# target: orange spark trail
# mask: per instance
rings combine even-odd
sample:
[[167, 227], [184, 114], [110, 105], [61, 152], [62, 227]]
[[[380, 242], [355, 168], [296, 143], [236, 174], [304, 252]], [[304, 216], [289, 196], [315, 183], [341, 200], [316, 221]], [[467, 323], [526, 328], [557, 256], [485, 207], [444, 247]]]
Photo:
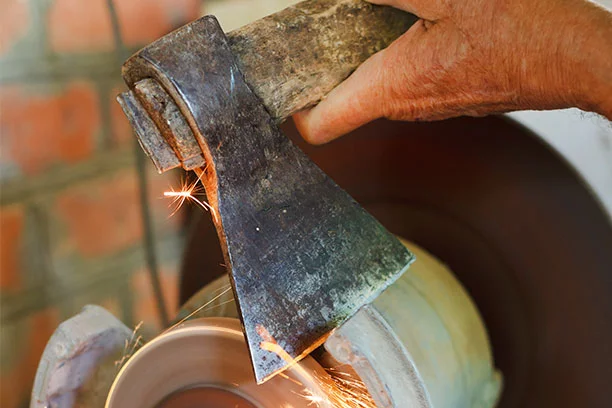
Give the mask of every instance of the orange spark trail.
[[[208, 306], [227, 293], [231, 291], [231, 286], [229, 286], [223, 290], [223, 291], [207, 302], [193, 311], [188, 315], [162, 332], [162, 334], [166, 333], [171, 330], [178, 326], [203, 309]], [[221, 304], [225, 304], [234, 301], [233, 298]], [[213, 306], [216, 307], [222, 305], [220, 304]]]
[[359, 378], [353, 378], [349, 373], [333, 370], [335, 369], [326, 369], [329, 375], [324, 377], [318, 374], [313, 375], [316, 383], [323, 391], [327, 398], [323, 399], [318, 395], [315, 395], [310, 389], [306, 388], [301, 396], [312, 403], [318, 406], [320, 402], [324, 402], [335, 408], [376, 408], [375, 403], [371, 397], [364, 383]]
[[[261, 349], [275, 353], [286, 362], [294, 370], [298, 371], [300, 375], [305, 378], [312, 378], [318, 387], [323, 393], [317, 392], [313, 389], [305, 388], [300, 396], [309, 402], [309, 405], [313, 404], [317, 407], [350, 408], [377, 408], [369, 393], [366, 386], [360, 379], [354, 378], [348, 373], [343, 372], [332, 369], [327, 369], [329, 376], [323, 376], [316, 373], [312, 374], [305, 369], [299, 364], [279, 345], [275, 342], [273, 338], [263, 327], [259, 326], [257, 331], [264, 340], [260, 344]], [[281, 373], [281, 377], [289, 379], [289, 377]]]
[[201, 187], [197, 184], [201, 181], [199, 176], [193, 183], [189, 184], [182, 182], [181, 188], [178, 192], [172, 189], [163, 193], [164, 197], [173, 198], [172, 204], [176, 204], [176, 207], [170, 216], [174, 215], [182, 206], [186, 200], [190, 200], [211, 213], [216, 223], [218, 220], [216, 210], [208, 203], [195, 197], [197, 195], [201, 195]]

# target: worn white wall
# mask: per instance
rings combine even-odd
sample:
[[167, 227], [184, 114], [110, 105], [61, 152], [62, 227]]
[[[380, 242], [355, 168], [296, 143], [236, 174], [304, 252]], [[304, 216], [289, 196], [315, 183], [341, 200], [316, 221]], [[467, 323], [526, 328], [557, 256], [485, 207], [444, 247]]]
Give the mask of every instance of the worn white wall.
[[612, 219], [612, 123], [602, 117], [576, 109], [568, 109], [552, 111], [526, 111], [510, 113], [509, 116], [519, 121], [540, 135], [548, 144], [565, 157], [568, 162], [580, 172], [582, 176], [598, 197]]
[[609, 9], [612, 9], [612, 0], [595, 0], [595, 2], [600, 4]]

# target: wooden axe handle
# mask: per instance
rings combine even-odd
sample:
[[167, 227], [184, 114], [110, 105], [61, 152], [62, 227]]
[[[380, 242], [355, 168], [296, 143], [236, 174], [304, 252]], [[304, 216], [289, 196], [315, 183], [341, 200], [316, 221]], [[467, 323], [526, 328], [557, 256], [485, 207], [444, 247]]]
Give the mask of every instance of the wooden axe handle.
[[261, 98], [269, 113], [279, 122], [299, 111], [317, 103], [370, 56], [386, 47], [408, 29], [418, 19], [414, 15], [389, 7], [376, 6], [361, 0], [307, 0], [233, 31], [227, 34], [231, 47], [246, 80], [254, 93]]

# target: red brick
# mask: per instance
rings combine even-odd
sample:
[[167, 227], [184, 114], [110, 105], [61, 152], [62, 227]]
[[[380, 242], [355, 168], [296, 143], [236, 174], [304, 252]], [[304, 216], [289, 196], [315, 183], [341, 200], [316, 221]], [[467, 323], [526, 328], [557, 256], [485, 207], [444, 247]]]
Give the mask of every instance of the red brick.
[[115, 251], [129, 247], [137, 243], [142, 237], [141, 213], [138, 198], [138, 187], [135, 172], [127, 170], [108, 178], [87, 183], [62, 192], [56, 201], [55, 210], [62, 222], [67, 226], [69, 246], [74, 247], [84, 256], [95, 256], [109, 254]]
[[27, 321], [23, 322], [26, 330], [17, 330], [10, 333], [14, 338], [7, 339], [3, 337], [3, 341], [10, 342], [10, 350], [16, 359], [9, 367], [4, 367], [0, 376], [0, 382], [2, 389], [0, 396], [0, 407], [13, 408], [27, 406], [29, 401], [35, 375], [41, 356], [48, 341], [60, 322], [58, 311], [54, 308], [50, 308], [31, 315], [27, 317]]
[[164, 35], [178, 27], [199, 17], [200, 13], [200, 0], [133, 0], [129, 1], [119, 1], [116, 3], [120, 21], [120, 25], [124, 41], [129, 45], [140, 45], [148, 43]]
[[[74, 250], [87, 257], [104, 255], [133, 246], [141, 240], [143, 235], [141, 208], [137, 175], [132, 169], [121, 172], [110, 177], [93, 181], [70, 188], [61, 192], [56, 199], [54, 210], [61, 224], [65, 226], [66, 238], [59, 247], [61, 252], [70, 252]], [[171, 201], [163, 196], [163, 192], [170, 189], [174, 175], [170, 173], [160, 175], [151, 170], [148, 174], [149, 199], [156, 235], [159, 238], [168, 233], [180, 229], [182, 218], [179, 213], [172, 216]]]
[[0, 118], [0, 150], [2, 154], [2, 161], [14, 164], [27, 176], [39, 173], [56, 163], [75, 163], [89, 157], [94, 150], [94, 139], [100, 124], [97, 96], [91, 85], [85, 82], [74, 82], [57, 93], [41, 93], [27, 92], [34, 90], [15, 86], [5, 87], [0, 90], [0, 104], [2, 111]]
[[[134, 320], [136, 323], [142, 321], [144, 326], [150, 329], [158, 330], [162, 329], [155, 298], [150, 281], [149, 272], [145, 269], [140, 269], [133, 274], [132, 279], [132, 287], [134, 295]], [[160, 272], [160, 276], [163, 294], [166, 305], [169, 318], [173, 319], [178, 311], [178, 275], [175, 270], [165, 266]]]
[[28, 30], [30, 23], [30, 17], [27, 0], [4, 0], [2, 6], [2, 11], [0, 14], [0, 54], [4, 53], [13, 47], [13, 46]]
[[123, 320], [123, 312], [120, 301], [117, 297], [110, 297], [99, 302], [94, 303], [104, 308], [113, 315], [120, 320]]
[[125, 90], [125, 87], [116, 87], [111, 91], [111, 95], [109, 99], [111, 118], [111, 137], [114, 145], [119, 147], [130, 146], [134, 143], [134, 135], [131, 126], [116, 99], [117, 95]]
[[13, 206], [0, 209], [0, 289], [3, 291], [14, 291], [20, 288], [21, 284], [21, 246], [24, 224], [24, 212], [22, 206]]
[[[56, 52], [78, 52], [96, 50], [111, 50], [114, 46], [112, 27], [106, 0], [55, 0], [48, 16], [49, 24], [49, 38], [51, 46]], [[123, 39], [127, 45], [144, 45], [171, 31], [175, 28], [199, 16], [200, 0], [117, 0], [115, 3]]]
[[112, 50], [114, 46], [112, 27], [106, 0], [54, 0], [48, 14], [48, 36], [51, 48], [57, 52], [73, 52], [99, 50]]

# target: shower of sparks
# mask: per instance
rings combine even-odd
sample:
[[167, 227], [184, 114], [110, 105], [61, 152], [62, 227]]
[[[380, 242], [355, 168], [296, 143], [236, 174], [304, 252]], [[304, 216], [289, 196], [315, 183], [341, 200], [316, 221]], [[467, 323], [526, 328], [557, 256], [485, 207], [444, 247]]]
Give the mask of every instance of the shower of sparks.
[[289, 381], [290, 381], [299, 386], [303, 386], [303, 384], [299, 381], [281, 372], [282, 373], [278, 373], [278, 377], [279, 376]]
[[[316, 386], [311, 388], [305, 387], [300, 396], [310, 403], [308, 404], [321, 408], [377, 408], [367, 389], [366, 385], [359, 379], [354, 377], [350, 374], [333, 368], [327, 369], [327, 375], [323, 375], [316, 373], [312, 374], [299, 364], [279, 345], [275, 341], [263, 327], [258, 327], [258, 333], [265, 339], [260, 344], [261, 349], [275, 353], [304, 378], [311, 378]], [[303, 384], [283, 373], [279, 373], [281, 377], [289, 380], [303, 387]]]
[[364, 383], [359, 379], [354, 377], [350, 374], [345, 372], [332, 369], [326, 369], [329, 375], [324, 376], [316, 373], [313, 378], [318, 387], [323, 391], [324, 398], [307, 388], [305, 388], [301, 396], [312, 404], [316, 404], [317, 407], [328, 406], [336, 408], [376, 408], [376, 404], [371, 397]]
[[171, 190], [163, 193], [164, 197], [173, 198], [171, 205], [175, 205], [175, 208], [170, 216], [174, 215], [188, 199], [212, 214], [212, 215], [216, 223], [218, 220], [216, 210], [207, 202], [196, 197], [197, 195], [205, 195], [200, 184], [200, 176], [193, 183], [189, 184], [184, 180], [181, 184], [181, 189], [177, 191], [171, 188]]

